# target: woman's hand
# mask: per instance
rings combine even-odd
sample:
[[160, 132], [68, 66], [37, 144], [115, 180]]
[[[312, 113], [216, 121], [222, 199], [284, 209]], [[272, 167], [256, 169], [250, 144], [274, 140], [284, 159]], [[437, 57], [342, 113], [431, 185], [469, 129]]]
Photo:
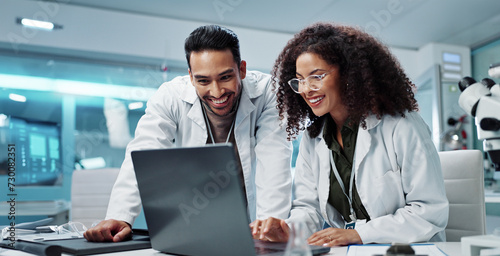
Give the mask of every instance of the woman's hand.
[[321, 246], [326, 246], [330, 247], [335, 246], [343, 246], [351, 244], [362, 244], [362, 241], [359, 235], [355, 229], [348, 229], [330, 228], [325, 229], [315, 233], [310, 237], [309, 237], [307, 241], [309, 244]]
[[249, 225], [252, 230], [252, 234], [253, 238], [265, 241], [278, 242], [284, 242], [288, 241], [289, 233], [290, 229], [284, 220], [271, 217], [265, 220], [256, 220]]

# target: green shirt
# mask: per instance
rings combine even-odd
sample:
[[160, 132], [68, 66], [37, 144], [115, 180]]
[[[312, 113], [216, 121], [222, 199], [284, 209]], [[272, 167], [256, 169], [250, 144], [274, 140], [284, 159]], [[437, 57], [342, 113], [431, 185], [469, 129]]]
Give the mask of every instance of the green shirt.
[[[325, 119], [325, 124], [323, 132], [323, 137], [328, 147], [332, 152], [336, 168], [344, 184], [345, 192], [349, 196], [350, 181], [357, 136], [359, 126], [356, 124], [349, 126], [349, 120], [347, 120], [342, 128], [341, 133], [344, 148], [342, 149], [336, 138], [336, 125], [333, 119], [329, 116]], [[331, 167], [330, 176], [330, 188], [328, 201], [335, 209], [341, 213], [346, 222], [351, 222], [350, 213], [350, 207], [348, 199], [344, 194], [340, 185]], [[360, 199], [354, 181], [353, 186], [353, 208], [356, 215], [357, 219], [365, 219], [370, 220], [369, 216]]]

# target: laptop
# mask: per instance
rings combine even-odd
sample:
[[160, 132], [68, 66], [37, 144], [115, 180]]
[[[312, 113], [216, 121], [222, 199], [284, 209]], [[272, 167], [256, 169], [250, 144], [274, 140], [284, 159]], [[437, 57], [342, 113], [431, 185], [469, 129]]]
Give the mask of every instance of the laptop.
[[[152, 248], [165, 253], [183, 255], [239, 255], [243, 256], [268, 255], [283, 255], [287, 243], [268, 243], [252, 239], [245, 199], [240, 182], [241, 165], [237, 159], [234, 147], [230, 144], [213, 144], [200, 147], [189, 147], [133, 151], [131, 154], [151, 242]], [[330, 248], [311, 246], [315, 255], [329, 252]]]

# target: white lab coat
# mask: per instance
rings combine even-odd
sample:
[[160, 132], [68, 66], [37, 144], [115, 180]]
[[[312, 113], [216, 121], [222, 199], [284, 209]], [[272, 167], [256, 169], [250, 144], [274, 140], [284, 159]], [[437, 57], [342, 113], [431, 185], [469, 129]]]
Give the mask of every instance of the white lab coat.
[[[248, 71], [242, 82], [242, 92], [236, 116], [234, 133], [243, 171], [249, 214], [252, 221], [256, 218], [262, 219], [270, 217], [287, 218], [291, 205], [291, 174], [290, 169], [291, 143], [286, 140], [287, 135], [284, 129], [280, 127], [276, 105], [276, 96], [272, 89], [270, 76], [256, 71]], [[202, 105], [188, 76], [182, 76], [163, 84], [148, 102], [145, 114], [138, 123], [134, 138], [127, 146], [125, 159], [116, 182], [113, 188], [107, 212], [106, 219], [113, 219], [122, 220], [132, 224], [140, 212], [141, 202], [131, 159], [130, 152], [134, 150], [164, 148], [184, 146], [198, 146], [205, 145], [207, 140], [207, 130], [202, 109]]]
[[[406, 243], [428, 241], [445, 241], [444, 229], [448, 220], [448, 206], [439, 157], [431, 140], [430, 131], [417, 112], [406, 113], [406, 117], [385, 115], [380, 121], [374, 116], [369, 116], [366, 121], [367, 129], [359, 128], [353, 163], [356, 187], [361, 200], [372, 220], [363, 225], [356, 225], [356, 229], [364, 243], [388, 243], [397, 242]], [[331, 153], [324, 140], [322, 134], [312, 139], [306, 132], [302, 139], [296, 166], [294, 186], [295, 198], [292, 205], [291, 216], [286, 222], [305, 221], [311, 234], [321, 229], [324, 221], [333, 227], [344, 228], [344, 221], [340, 214], [328, 203], [331, 167], [329, 157]]]

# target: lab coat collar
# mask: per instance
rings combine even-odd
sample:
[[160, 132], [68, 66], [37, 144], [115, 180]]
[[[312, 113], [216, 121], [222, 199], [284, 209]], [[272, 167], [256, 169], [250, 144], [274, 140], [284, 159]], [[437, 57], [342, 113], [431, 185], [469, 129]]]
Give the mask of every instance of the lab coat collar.
[[381, 119], [379, 119], [375, 116], [377, 115], [370, 114], [372, 115], [367, 115], [369, 116], [365, 119], [367, 128], [365, 129], [369, 130], [377, 126], [381, 121]]
[[244, 119], [252, 113], [256, 108], [256, 107], [251, 100], [252, 99], [259, 97], [264, 93], [265, 87], [263, 83], [259, 82], [262, 78], [262, 73], [259, 73], [251, 71], [247, 71], [247, 75], [242, 81], [242, 94], [240, 100], [237, 114], [235, 124], [236, 129], [242, 123]]
[[266, 87], [267, 86], [263, 86], [262, 82], [260, 83], [258, 82], [262, 80], [264, 74], [262, 73], [255, 72], [251, 71], [247, 71], [246, 77], [242, 81], [243, 87], [243, 91], [246, 91], [247, 95], [248, 95], [249, 99], [257, 98], [263, 94]]
[[370, 130], [374, 128], [379, 124], [380, 124], [381, 120], [376, 117], [376, 115], [370, 115], [365, 119], [366, 125], [366, 130], [361, 125], [359, 126], [358, 135], [355, 152], [355, 155], [353, 161], [353, 166], [356, 171], [356, 175], [358, 175], [357, 171], [361, 163], [368, 153], [370, 149], [371, 145], [371, 141]]
[[[371, 137], [369, 131], [377, 126], [382, 121], [379, 119], [377, 119], [376, 115], [370, 115], [365, 119], [367, 128], [365, 130], [360, 124], [359, 128], [354, 158], [353, 167], [357, 175], [357, 170], [359, 170], [360, 163], [361, 163], [368, 153], [371, 146]], [[315, 149], [321, 160], [323, 162], [329, 163], [329, 150], [323, 138], [323, 128], [320, 133], [315, 139], [320, 141], [316, 145], [316, 149]], [[330, 166], [325, 166], [321, 168], [328, 168], [329, 170]]]
[[247, 88], [249, 86], [244, 84], [243, 87], [237, 112], [236, 116], [235, 125], [235, 129], [237, 129], [246, 117], [250, 115], [255, 109], [256, 107], [251, 100], [251, 96], [250, 98]]
[[180, 99], [187, 103], [192, 104], [191, 108], [187, 114], [187, 117], [191, 119], [195, 123], [205, 130], [207, 130], [203, 114], [202, 109], [201, 110], [202, 105], [196, 92], [195, 88], [192, 84], [189, 75], [187, 75], [179, 78], [185, 86], [183, 86], [183, 89], [180, 94]]
[[202, 104], [198, 97], [196, 97], [195, 101], [194, 99], [193, 107], [191, 108], [187, 114], [187, 117], [193, 120], [193, 122], [194, 122], [204, 129], [207, 130], [206, 125], [204, 118], [204, 116], [202, 110]]
[[191, 104], [194, 104], [199, 98], [194, 87], [191, 82], [189, 75], [187, 75], [179, 78], [184, 85], [185, 85], [180, 95], [180, 98], [184, 101]]

